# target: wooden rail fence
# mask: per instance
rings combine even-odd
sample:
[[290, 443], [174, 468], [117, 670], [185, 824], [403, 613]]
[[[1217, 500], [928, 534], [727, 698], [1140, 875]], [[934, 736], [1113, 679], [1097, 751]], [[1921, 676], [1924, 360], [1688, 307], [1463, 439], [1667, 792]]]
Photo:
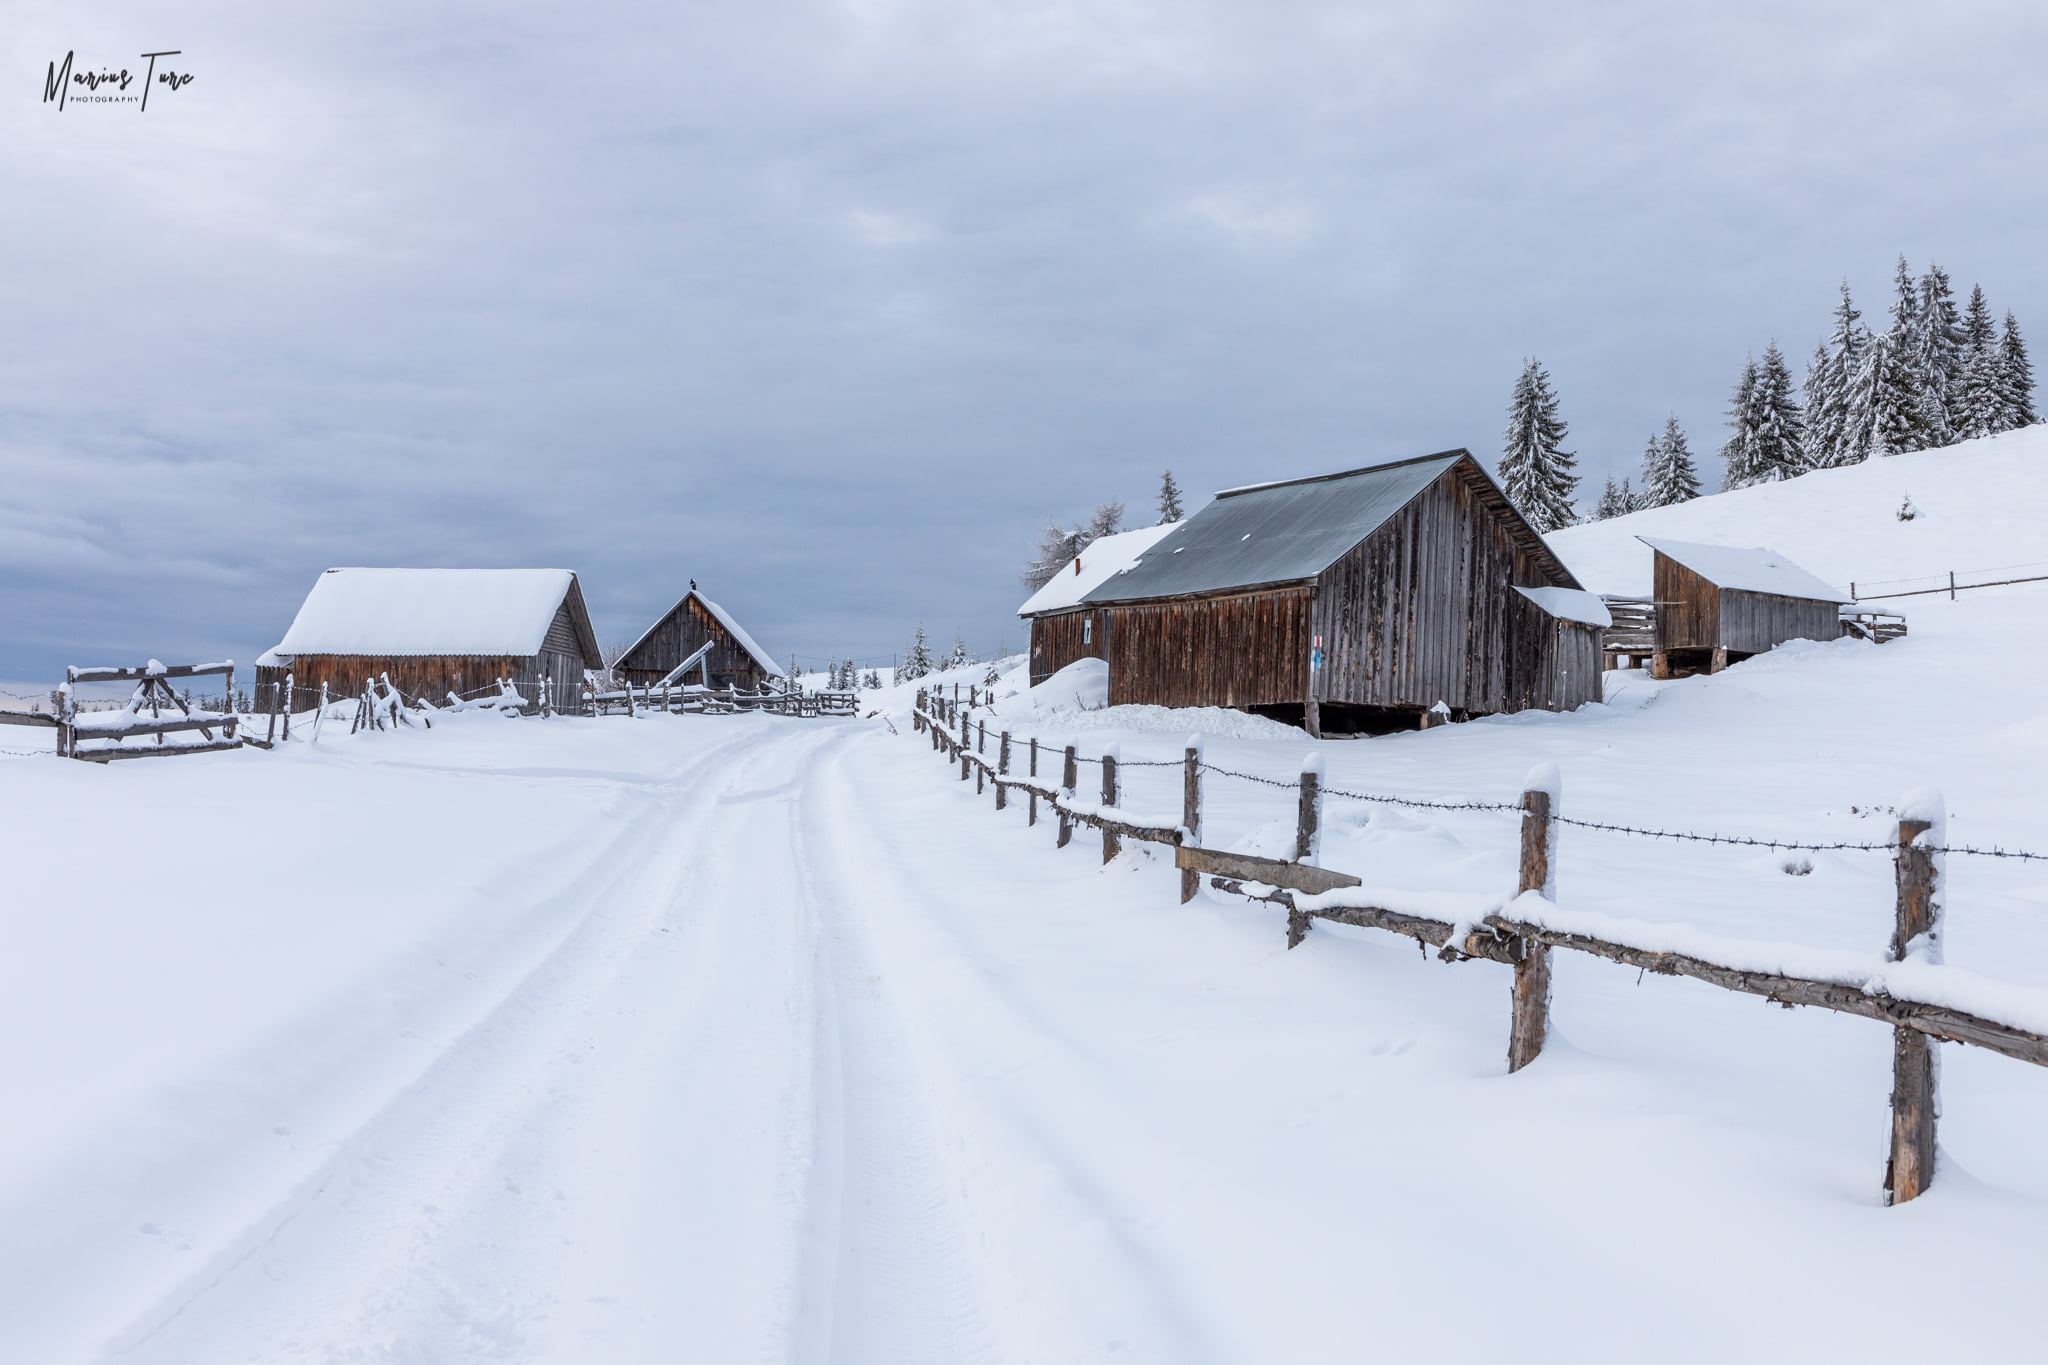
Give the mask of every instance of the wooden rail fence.
[[[1895, 1030], [1891, 1136], [1884, 1186], [1888, 1205], [1922, 1194], [1934, 1178], [1938, 1078], [1933, 1043], [1947, 1040], [2048, 1067], [2048, 1035], [1861, 980], [1808, 978], [1723, 965], [1690, 954], [1647, 948], [1557, 927], [1545, 915], [1556, 903], [1556, 865], [1561, 816], [1556, 769], [1536, 769], [1514, 806], [1474, 806], [1520, 812], [1520, 858], [1516, 896], [1468, 920], [1451, 921], [1358, 902], [1359, 878], [1317, 865], [1324, 787], [1319, 755], [1304, 762], [1297, 786], [1297, 838], [1292, 861], [1202, 848], [1202, 776], [1208, 768], [1198, 739], [1184, 749], [1183, 821], [1170, 827], [1128, 819], [1120, 807], [1120, 754], [1113, 748], [1100, 757], [1101, 801], [1081, 798], [1076, 747], [1064, 746], [1057, 783], [1039, 776], [1040, 742], [998, 731], [994, 762], [989, 761], [987, 725], [957, 699], [921, 690], [914, 714], [915, 728], [982, 793], [992, 783], [996, 809], [1005, 809], [1013, 792], [1026, 794], [1028, 824], [1037, 824], [1041, 800], [1059, 817], [1058, 847], [1070, 844], [1077, 823], [1100, 831], [1104, 863], [1114, 858], [1125, 840], [1173, 846], [1183, 904], [1194, 898], [1204, 876], [1213, 888], [1280, 906], [1287, 912], [1288, 947], [1299, 945], [1317, 919], [1398, 933], [1435, 948], [1444, 961], [1487, 959], [1513, 968], [1507, 1058], [1512, 1073], [1540, 1056], [1547, 1035], [1553, 949], [1568, 949], [1661, 975], [1682, 976], [1784, 1005], [1822, 1008], [1886, 1023]], [[1892, 847], [1896, 870], [1895, 928], [1885, 961], [1940, 964], [1943, 912], [1940, 872], [1940, 797], [1925, 792], [1903, 806]], [[1017, 748], [1026, 750], [1026, 772], [1013, 770]]]

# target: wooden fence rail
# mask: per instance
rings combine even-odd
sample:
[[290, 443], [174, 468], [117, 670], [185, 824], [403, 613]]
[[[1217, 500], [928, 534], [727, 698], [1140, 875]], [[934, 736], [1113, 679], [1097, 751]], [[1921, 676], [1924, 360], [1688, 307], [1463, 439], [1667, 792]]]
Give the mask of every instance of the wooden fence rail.
[[[1129, 819], [1120, 809], [1119, 754], [1113, 749], [1102, 757], [1102, 801], [1080, 799], [1076, 747], [1064, 747], [1061, 781], [1054, 786], [1036, 778], [1039, 740], [1029, 738], [1030, 776], [1020, 778], [1010, 770], [1013, 736], [1001, 731], [994, 765], [984, 757], [965, 710], [939, 693], [919, 692], [913, 722], [943, 757], [994, 786], [997, 809], [1006, 808], [1012, 789], [1027, 793], [1031, 824], [1043, 799], [1059, 817], [1058, 847], [1069, 843], [1076, 823], [1100, 830], [1105, 862], [1128, 840], [1173, 846], [1183, 902], [1192, 899], [1204, 875], [1219, 890], [1278, 905], [1288, 912], [1288, 947], [1299, 945], [1317, 919], [1403, 934], [1435, 948], [1446, 962], [1484, 958], [1513, 967], [1507, 1069], [1517, 1071], [1539, 1057], [1547, 1036], [1553, 949], [1573, 950], [1660, 975], [1682, 976], [1784, 1005], [1817, 1007], [1886, 1023], [1894, 1028], [1892, 1123], [1885, 1183], [1887, 1204], [1903, 1203], [1925, 1191], [1935, 1174], [1938, 1069], [1932, 1044], [1946, 1040], [2048, 1067], [2048, 1035], [1940, 1003], [1899, 994], [1881, 980], [1805, 978], [1720, 964], [1695, 956], [1606, 939], [1554, 924], [1561, 782], [1554, 766], [1533, 770], [1519, 799], [1520, 857], [1515, 898], [1474, 897], [1471, 918], [1453, 921], [1367, 903], [1358, 878], [1316, 865], [1324, 790], [1319, 755], [1305, 762], [1298, 782], [1296, 858], [1281, 860], [1201, 848], [1203, 749], [1197, 737], [1184, 750], [1184, 822], [1171, 828]], [[1897, 873], [1895, 927], [1884, 961], [1940, 966], [1943, 933], [1940, 852], [1944, 820], [1940, 796], [1919, 792], [1904, 802], [1893, 847]]]

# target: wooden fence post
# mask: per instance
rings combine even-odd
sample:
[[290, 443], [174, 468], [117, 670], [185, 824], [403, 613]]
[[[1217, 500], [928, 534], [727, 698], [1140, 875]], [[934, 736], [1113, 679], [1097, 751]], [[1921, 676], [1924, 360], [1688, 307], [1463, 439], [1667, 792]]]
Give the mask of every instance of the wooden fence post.
[[[1035, 786], [1028, 789], [1027, 794], [1028, 805], [1027, 826], [1035, 826], [1038, 815], [1038, 796]], [[1038, 740], [1033, 736], [1029, 741], [1029, 760], [1028, 775], [1035, 779], [1038, 774]]]
[[970, 774], [970, 758], [971, 746], [969, 738], [970, 720], [965, 712], [960, 714], [960, 731], [958, 747], [961, 763], [960, 779], [964, 782]]
[[[1077, 762], [1075, 746], [1069, 745], [1065, 747], [1062, 780], [1062, 790], [1067, 800], [1072, 799], [1077, 782]], [[1059, 810], [1059, 825], [1056, 847], [1065, 847], [1072, 839], [1072, 820], [1066, 808], [1062, 805]]]
[[997, 770], [999, 775], [995, 792], [995, 808], [1001, 810], [1006, 808], [1007, 784], [1000, 779], [1009, 774], [1011, 751], [1011, 736], [1009, 731], [1003, 730], [999, 738], [998, 765]]
[[[1896, 856], [1896, 925], [1887, 957], [1892, 961], [1942, 962], [1943, 913], [1939, 847], [1945, 839], [1945, 807], [1940, 793], [1922, 788], [1901, 803]], [[1917, 1197], [1932, 1184], [1936, 1166], [1938, 1103], [1938, 1060], [1936, 1039], [1904, 1026], [1895, 1028], [1891, 1144], [1885, 1183], [1887, 1205], [1897, 1205]]]
[[[1534, 892], [1553, 905], [1556, 899], [1557, 826], [1552, 822], [1560, 804], [1561, 776], [1554, 765], [1544, 764], [1532, 770], [1525, 780], [1521, 803], [1522, 816], [1518, 895]], [[1551, 978], [1551, 948], [1530, 939], [1519, 943], [1512, 994], [1508, 1071], [1512, 1074], [1536, 1060], [1546, 1039]]]
[[977, 734], [976, 753], [985, 753], [986, 745], [986, 728], [985, 721], [977, 723]]
[[[1106, 750], [1101, 760], [1102, 768], [1102, 802], [1104, 815], [1119, 805], [1118, 765], [1120, 754], [1120, 747], [1112, 743]], [[1121, 851], [1121, 838], [1105, 824], [1102, 830], [1103, 860], [1105, 864], [1113, 860]]]
[[1302, 863], [1314, 863], [1319, 856], [1320, 847], [1322, 758], [1321, 754], [1311, 753], [1305, 757], [1301, 765], [1296, 842], [1294, 861]]
[[[1201, 766], [1203, 751], [1203, 741], [1200, 735], [1189, 736], [1184, 757], [1184, 800], [1183, 823], [1189, 845], [1199, 847], [1201, 840]], [[1200, 887], [1200, 874], [1193, 869], [1182, 869], [1180, 875], [1180, 900], [1184, 905], [1193, 899]]]

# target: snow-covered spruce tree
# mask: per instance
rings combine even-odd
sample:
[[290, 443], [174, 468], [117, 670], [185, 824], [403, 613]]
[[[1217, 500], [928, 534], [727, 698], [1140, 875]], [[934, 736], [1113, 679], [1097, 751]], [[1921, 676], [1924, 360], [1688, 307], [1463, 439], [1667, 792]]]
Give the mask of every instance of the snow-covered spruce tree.
[[1974, 286], [1960, 326], [1957, 383], [1950, 396], [1951, 425], [1957, 440], [1975, 439], [1993, 433], [1999, 416], [1997, 332], [1981, 287]]
[[1541, 362], [1530, 357], [1514, 386], [1499, 473], [1503, 489], [1512, 503], [1539, 532], [1554, 531], [1575, 523], [1572, 498], [1580, 479], [1573, 472], [1576, 456], [1561, 447], [1569, 429], [1558, 413], [1558, 401]]
[[1787, 363], [1773, 340], [1768, 346], [1758, 372], [1754, 395], [1756, 407], [1755, 434], [1757, 457], [1768, 479], [1788, 479], [1808, 471], [1812, 467], [1804, 453], [1804, 414], [1793, 396], [1793, 384]]
[[1931, 263], [1920, 281], [1914, 327], [1911, 333], [1910, 363], [1915, 379], [1925, 447], [1938, 448], [1955, 442], [1953, 408], [1960, 376], [1961, 334], [1958, 315], [1949, 278], [1937, 263]]
[[1159, 518], [1157, 524], [1175, 523], [1183, 519], [1184, 511], [1181, 499], [1181, 491], [1171, 472], [1169, 468], [1163, 471], [1158, 503]]
[[2035, 424], [2040, 420], [2035, 411], [2032, 396], [2034, 385], [2029, 358], [2013, 313], [2009, 311], [2005, 315], [2002, 334], [1999, 341], [1999, 366], [2000, 430], [2010, 430]]
[[1605, 480], [1602, 491], [1594, 506], [1589, 519], [1593, 521], [1601, 521], [1628, 514], [1632, 510], [1631, 499], [1623, 487], [1618, 487], [1610, 475]]
[[1756, 414], [1757, 366], [1753, 356], [1746, 360], [1735, 387], [1727, 413], [1732, 433], [1718, 452], [1724, 463], [1723, 490], [1745, 487], [1763, 480], [1761, 464], [1756, 452], [1755, 427]]
[[1669, 414], [1662, 435], [1653, 438], [1645, 454], [1644, 485], [1638, 499], [1642, 507], [1670, 506], [1700, 496], [1698, 476], [1684, 433], [1675, 414]]
[[999, 672], [996, 661], [990, 660], [983, 681], [984, 688], [993, 689], [999, 681]]
[[1871, 336], [1861, 324], [1846, 281], [1842, 282], [1829, 336], [1821, 346], [1809, 368], [1806, 383], [1807, 458], [1814, 467], [1834, 467], [1858, 462], [1864, 455], [1868, 440], [1860, 438], [1852, 418], [1850, 395]]
[[[1924, 422], [1920, 410], [1920, 387], [1913, 355], [1919, 330], [1918, 290], [1905, 257], [1900, 255], [1895, 269], [1894, 296], [1890, 309], [1891, 325], [1887, 334], [1892, 354], [1885, 367], [1892, 375], [1891, 388], [1901, 393], [1913, 410], [1911, 440], [1923, 442]], [[1875, 426], [1871, 430], [1870, 450], [1875, 454], [1879, 448]], [[1917, 443], [1906, 449], [1922, 448]], [[1883, 453], [1896, 454], [1898, 450], [1890, 450]]]
[[877, 670], [871, 668], [866, 672], [862, 685], [867, 690], [877, 690], [881, 688], [882, 684]]
[[931, 674], [936, 666], [923, 626], [920, 621], [900, 669], [898, 681], [903, 682], [919, 680]]
[[1900, 335], [1895, 328], [1871, 337], [1849, 394], [1850, 439], [1859, 441], [1857, 458], [1894, 455], [1922, 448], [1921, 415]]
[[942, 667], [948, 670], [967, 667], [975, 661], [961, 636], [957, 635], [949, 654]]

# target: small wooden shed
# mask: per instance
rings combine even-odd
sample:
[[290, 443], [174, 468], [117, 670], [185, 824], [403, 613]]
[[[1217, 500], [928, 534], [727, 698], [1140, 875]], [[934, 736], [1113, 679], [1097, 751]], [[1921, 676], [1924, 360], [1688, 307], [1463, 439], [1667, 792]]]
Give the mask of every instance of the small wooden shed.
[[[1414, 725], [1440, 701], [1456, 718], [1534, 708], [1566, 710], [1602, 697], [1598, 625], [1606, 615], [1467, 450], [1457, 450], [1345, 472], [1228, 490], [1082, 599], [1106, 631], [1110, 703], [1235, 707], [1305, 724], [1311, 732], [1382, 730]], [[1556, 589], [1571, 595], [1533, 595], [1515, 589]]]
[[405, 694], [441, 704], [448, 694], [474, 694], [505, 677], [531, 704], [540, 701], [543, 680], [550, 684], [557, 706], [573, 706], [581, 691], [584, 670], [603, 666], [576, 574], [560, 569], [460, 569], [338, 568], [326, 570], [315, 583], [281, 642], [257, 660], [258, 710], [269, 710], [288, 673], [301, 703], [325, 683], [332, 697], [360, 694], [365, 683], [384, 675]]
[[[786, 674], [725, 609], [703, 595], [693, 583], [682, 599], [643, 633], [614, 665], [614, 671], [634, 686], [657, 685], [702, 646], [710, 642], [712, 649], [704, 661], [710, 687], [756, 691], [770, 679], [782, 679]], [[699, 676], [694, 666], [689, 675], [694, 682]]]
[[1079, 658], [1107, 658], [1106, 628], [1094, 608], [1083, 606], [1081, 598], [1112, 576], [1132, 566], [1140, 555], [1174, 529], [1177, 523], [1164, 523], [1105, 536], [1091, 543], [1020, 606], [1017, 614], [1030, 622], [1029, 684], [1035, 686]]
[[1637, 537], [1653, 551], [1653, 597], [1656, 611], [1654, 677], [1666, 678], [1699, 671], [1714, 672], [1792, 639], [1835, 640], [1843, 634], [1840, 608], [1853, 599], [1774, 551]]

